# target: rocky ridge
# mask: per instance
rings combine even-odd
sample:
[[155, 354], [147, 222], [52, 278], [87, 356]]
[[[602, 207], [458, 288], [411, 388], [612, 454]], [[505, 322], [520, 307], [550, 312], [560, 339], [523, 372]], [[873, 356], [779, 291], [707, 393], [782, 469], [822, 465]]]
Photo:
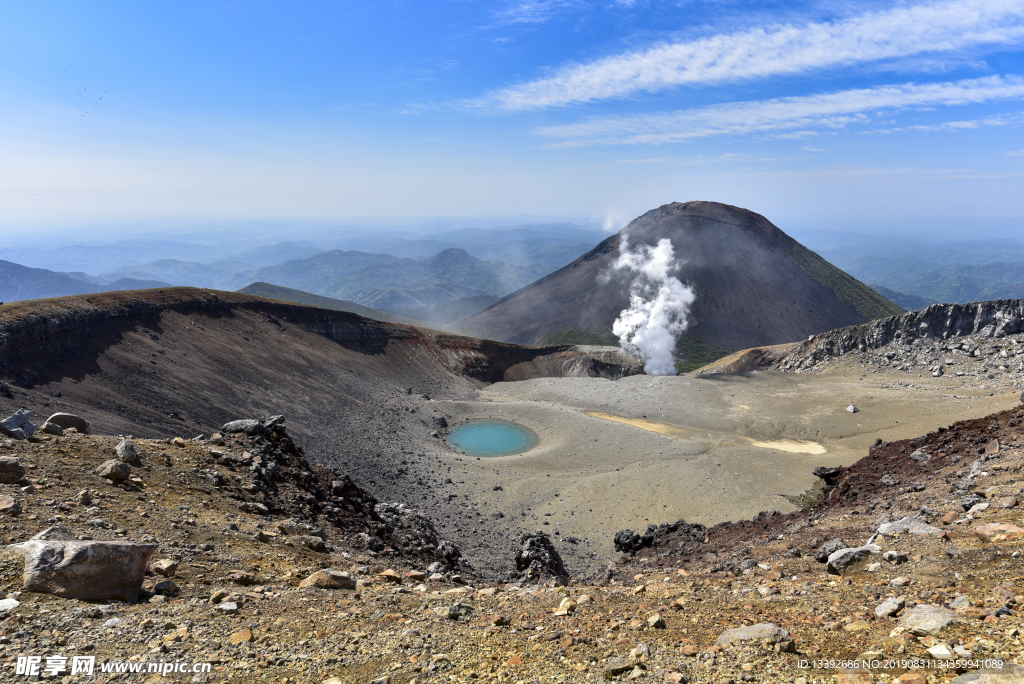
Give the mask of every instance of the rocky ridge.
[[824, 370], [828, 362], [854, 353], [868, 366], [878, 369], [888, 368], [909, 372], [928, 372], [934, 374], [983, 375], [991, 381], [998, 376], [1019, 386], [1024, 366], [1024, 300], [1000, 300], [965, 304], [935, 304], [925, 309], [813, 336], [762, 366], [784, 371], [811, 372]]

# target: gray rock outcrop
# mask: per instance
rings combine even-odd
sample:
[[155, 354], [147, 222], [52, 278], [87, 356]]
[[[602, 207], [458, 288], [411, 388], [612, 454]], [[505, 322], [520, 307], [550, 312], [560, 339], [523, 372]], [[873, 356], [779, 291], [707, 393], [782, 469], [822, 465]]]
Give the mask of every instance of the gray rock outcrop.
[[250, 436], [266, 434], [284, 427], [285, 419], [284, 415], [278, 415], [256, 419], [245, 419], [228, 422], [222, 426], [220, 432], [227, 434], [243, 433]]
[[942, 534], [942, 530], [927, 523], [923, 518], [916, 516], [908, 516], [896, 521], [882, 524], [878, 529], [878, 533], [882, 535], [889, 535], [908, 532], [915, 534]]
[[[22, 584], [25, 591], [47, 593], [66, 598], [105, 600], [115, 599], [132, 603], [138, 599], [149, 560], [158, 546], [124, 542], [78, 541], [34, 538], [8, 547], [24, 556], [25, 564]], [[49, 533], [53, 536], [67, 536], [63, 529], [54, 534], [51, 528], [43, 533]]]
[[8, 435], [17, 439], [26, 439], [34, 434], [38, 427], [30, 420], [32, 413], [25, 409], [20, 409], [13, 414], [0, 422], [0, 431]]
[[872, 321], [865, 324], [837, 329], [817, 335], [805, 341], [772, 366], [784, 370], [797, 370], [811, 368], [821, 362], [849, 352], [878, 349], [891, 343], [909, 344], [918, 339], [937, 339], [942, 340], [972, 336], [983, 338], [998, 338], [1024, 331], [1024, 299], [983, 301], [961, 304], [934, 304], [922, 310]]

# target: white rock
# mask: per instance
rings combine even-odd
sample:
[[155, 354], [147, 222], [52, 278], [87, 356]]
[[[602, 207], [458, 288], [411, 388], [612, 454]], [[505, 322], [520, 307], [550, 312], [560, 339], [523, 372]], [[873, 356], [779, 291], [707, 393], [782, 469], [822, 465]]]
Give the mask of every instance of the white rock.
[[847, 408], [847, 412], [851, 413], [855, 413], [859, 412], [859, 410], [855, 405], [851, 403]]
[[13, 610], [19, 606], [20, 602], [13, 598], [9, 598], [0, 600], [0, 612], [4, 612]]

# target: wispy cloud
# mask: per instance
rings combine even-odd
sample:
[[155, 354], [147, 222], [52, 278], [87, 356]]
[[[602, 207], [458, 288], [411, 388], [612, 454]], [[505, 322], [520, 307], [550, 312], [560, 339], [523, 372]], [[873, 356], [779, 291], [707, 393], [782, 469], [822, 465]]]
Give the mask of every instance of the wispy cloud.
[[543, 23], [560, 11], [580, 4], [580, 0], [527, 0], [517, 2], [505, 8], [494, 12], [494, 25], [507, 25]]
[[677, 166], [701, 166], [725, 163], [751, 163], [774, 162], [789, 159], [785, 157], [763, 156], [758, 156], [736, 153], [725, 153], [713, 156], [701, 155], [687, 158], [677, 157], [643, 158], [637, 159], [617, 159], [614, 164], [639, 165], [661, 164]]
[[[919, 55], [945, 53], [977, 47], [1015, 44], [1024, 39], [1024, 0], [948, 0], [864, 14], [837, 22], [788, 25], [717, 35], [695, 41], [667, 43], [582, 64], [565, 66], [547, 77], [497, 91], [465, 104], [471, 107], [524, 110], [574, 104], [664, 90], [675, 86], [720, 83], [767, 76], [801, 73], [817, 69], [901, 59]], [[506, 23], [538, 21], [572, 0], [536, 0], [519, 4], [504, 11]]]
[[1012, 151], [1006, 152], [1006, 155], [1009, 156], [1020, 157], [1024, 157], [1024, 150], [1015, 150], [1017, 151]]
[[538, 128], [534, 132], [540, 135], [564, 139], [556, 146], [579, 146], [599, 144], [651, 144], [675, 142], [720, 135], [760, 133], [792, 134], [786, 132], [797, 128], [801, 138], [807, 128], [841, 128], [853, 123], [870, 121], [869, 113], [904, 108], [947, 106], [1024, 98], [1024, 78], [996, 77], [930, 84], [907, 84], [848, 90], [825, 94], [726, 104], [677, 112], [627, 117], [597, 118], [574, 124]]

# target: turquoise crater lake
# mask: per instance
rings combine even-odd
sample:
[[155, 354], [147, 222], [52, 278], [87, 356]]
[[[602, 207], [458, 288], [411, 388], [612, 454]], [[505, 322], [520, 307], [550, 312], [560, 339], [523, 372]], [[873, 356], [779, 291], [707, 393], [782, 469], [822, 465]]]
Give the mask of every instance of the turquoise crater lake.
[[472, 456], [490, 457], [517, 454], [533, 448], [538, 443], [538, 437], [533, 431], [510, 422], [495, 420], [468, 422], [453, 428], [447, 436], [447, 443], [457, 450]]

